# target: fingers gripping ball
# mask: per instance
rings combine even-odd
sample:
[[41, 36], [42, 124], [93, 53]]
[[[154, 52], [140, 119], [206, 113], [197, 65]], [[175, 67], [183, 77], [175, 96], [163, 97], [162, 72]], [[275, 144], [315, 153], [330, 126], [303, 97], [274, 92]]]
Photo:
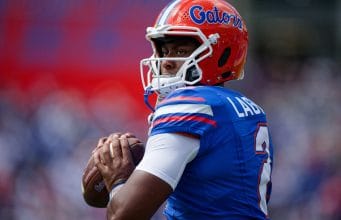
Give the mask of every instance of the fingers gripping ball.
[[[82, 178], [82, 189], [83, 197], [86, 203], [91, 206], [95, 207], [102, 208], [106, 207], [109, 200], [109, 193], [106, 188], [102, 177], [99, 171], [95, 165], [93, 156], [92, 154], [84, 170]], [[128, 140], [134, 162], [136, 166], [141, 160], [144, 154], [145, 149], [143, 143], [138, 139], [134, 137], [130, 137]]]
[[103, 179], [99, 171], [95, 165], [93, 156], [92, 154], [83, 173], [82, 180], [82, 191], [85, 202], [89, 205], [95, 207], [106, 207], [107, 204], [109, 199], [109, 195], [104, 183]]

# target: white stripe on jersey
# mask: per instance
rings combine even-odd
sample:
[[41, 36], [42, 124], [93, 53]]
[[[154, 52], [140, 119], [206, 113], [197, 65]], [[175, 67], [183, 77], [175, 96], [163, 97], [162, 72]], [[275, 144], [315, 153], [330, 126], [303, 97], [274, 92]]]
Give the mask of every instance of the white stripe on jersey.
[[159, 18], [158, 25], [164, 25], [167, 18], [168, 18], [170, 11], [182, 0], [176, 0], [178, 1], [174, 1], [165, 11], [160, 19]]
[[170, 113], [199, 113], [206, 114], [212, 116], [213, 116], [213, 113], [211, 108], [210, 105], [200, 104], [179, 104], [175, 105], [168, 105], [161, 107], [157, 109], [154, 115], [154, 119], [155, 119], [161, 115], [167, 114]]

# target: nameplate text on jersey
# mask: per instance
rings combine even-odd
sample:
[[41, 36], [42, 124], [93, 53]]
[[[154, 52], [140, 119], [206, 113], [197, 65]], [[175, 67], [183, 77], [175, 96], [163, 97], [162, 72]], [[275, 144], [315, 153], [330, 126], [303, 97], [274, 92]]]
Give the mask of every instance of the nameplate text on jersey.
[[235, 97], [233, 98], [227, 97], [227, 99], [233, 107], [233, 108], [236, 113], [238, 117], [245, 117], [253, 115], [262, 114], [264, 114], [264, 110], [252, 101], [249, 99], [245, 97]]

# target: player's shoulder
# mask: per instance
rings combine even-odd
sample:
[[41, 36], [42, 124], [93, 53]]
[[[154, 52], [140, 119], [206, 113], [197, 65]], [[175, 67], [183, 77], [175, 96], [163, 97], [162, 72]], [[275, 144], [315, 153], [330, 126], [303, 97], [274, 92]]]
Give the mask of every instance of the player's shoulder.
[[226, 102], [227, 99], [246, 99], [251, 100], [251, 99], [241, 92], [231, 89], [225, 87], [217, 86], [204, 86], [206, 87], [198, 88], [198, 90], [205, 90], [204, 95], [205, 93], [207, 98], [208, 96], [210, 100], [219, 100], [225, 102]]
[[210, 111], [221, 109], [225, 109], [233, 115], [237, 114], [238, 117], [265, 114], [264, 110], [255, 102], [251, 99], [246, 96], [242, 93], [234, 90], [219, 86], [192, 86], [178, 89], [174, 91], [161, 102], [161, 106], [167, 105], [180, 104], [191, 104], [186, 107], [193, 106], [197, 107], [199, 106], [194, 104], [200, 104], [200, 107], [203, 107], [211, 109]]
[[199, 86], [189, 86], [187, 87], [179, 88], [173, 91], [161, 101], [158, 105], [158, 107], [168, 105], [186, 103], [194, 103], [192, 104], [199, 103], [206, 103], [207, 101], [206, 95], [204, 91], [205, 90], [200, 89]]
[[217, 86], [190, 86], [181, 88], [175, 90], [166, 97], [160, 104], [161, 105], [165, 105], [174, 103], [178, 102], [203, 103], [211, 105], [215, 105], [219, 103], [221, 103], [229, 96], [242, 96], [238, 92], [221, 87]]
[[202, 117], [204, 116], [210, 118], [212, 117], [213, 113], [213, 109], [216, 104], [211, 104], [214, 102], [208, 91], [206, 91], [205, 86], [187, 86], [189, 87], [180, 88], [173, 91], [160, 102], [157, 104], [154, 115], [154, 119], [163, 115], [190, 115], [194, 116], [194, 115]]

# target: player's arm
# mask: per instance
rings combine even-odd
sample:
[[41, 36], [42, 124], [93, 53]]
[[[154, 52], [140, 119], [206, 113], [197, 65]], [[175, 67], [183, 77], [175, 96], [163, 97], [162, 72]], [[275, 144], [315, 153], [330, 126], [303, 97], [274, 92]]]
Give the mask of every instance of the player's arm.
[[172, 192], [172, 189], [170, 185], [159, 178], [153, 175], [143, 171], [136, 170], [125, 184], [118, 188], [112, 197], [107, 207], [107, 218], [111, 220], [122, 219], [150, 219], [167, 198]]
[[[176, 134], [160, 134], [152, 137], [148, 140], [144, 157], [138, 166], [131, 175], [125, 184], [120, 185], [114, 188], [112, 192], [112, 197], [107, 207], [107, 211], [108, 219], [150, 219], [167, 198], [172, 192], [179, 180], [187, 163], [195, 157], [199, 148], [199, 139]], [[109, 156], [104, 156], [103, 151], [97, 155], [96, 163], [105, 180], [112, 177], [106, 175], [106, 171], [111, 170], [111, 176], [123, 178], [124, 175], [118, 175], [117, 173], [125, 174], [122, 170], [126, 169], [125, 166], [120, 166], [121, 171], [118, 170], [117, 162], [113, 163]], [[126, 157], [128, 161], [130, 155], [127, 147], [123, 140], [120, 141], [121, 146], [116, 145], [117, 149], [122, 148], [122, 158]], [[108, 168], [108, 166], [117, 166], [114, 169]]]

